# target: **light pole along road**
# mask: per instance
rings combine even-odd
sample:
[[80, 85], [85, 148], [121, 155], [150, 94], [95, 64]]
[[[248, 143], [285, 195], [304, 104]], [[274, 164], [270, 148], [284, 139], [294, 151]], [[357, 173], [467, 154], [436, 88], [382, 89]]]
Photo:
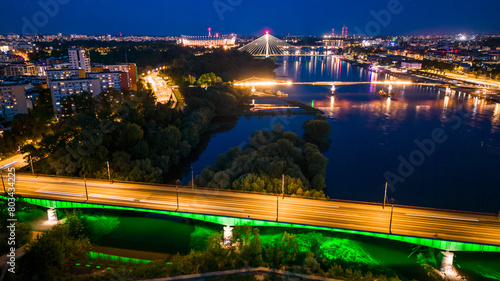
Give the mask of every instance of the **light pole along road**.
[[[176, 186], [119, 182], [110, 183], [105, 181], [75, 178], [61, 178], [42, 176], [35, 178], [27, 174], [18, 174], [16, 181], [16, 193], [25, 197], [100, 204], [173, 211], [203, 214], [255, 219], [281, 222], [328, 227], [429, 238], [494, 245], [500, 245], [500, 222], [495, 214], [484, 214], [400, 206], [383, 209], [380, 203], [376, 204], [335, 200], [325, 200], [290, 197], [283, 199], [274, 194], [256, 194], [204, 189], [179, 188], [176, 193]], [[277, 197], [279, 201], [279, 217], [277, 213]], [[88, 202], [86, 198], [85, 184], [88, 192]]]

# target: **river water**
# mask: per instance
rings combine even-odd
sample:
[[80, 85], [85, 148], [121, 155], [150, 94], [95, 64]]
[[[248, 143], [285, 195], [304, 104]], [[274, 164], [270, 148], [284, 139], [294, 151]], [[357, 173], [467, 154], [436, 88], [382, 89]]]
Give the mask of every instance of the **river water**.
[[[475, 99], [463, 92], [454, 91], [446, 96], [444, 89], [422, 86], [394, 86], [395, 97], [388, 99], [376, 94], [381, 88], [388, 92], [387, 85], [355, 85], [337, 86], [334, 98], [328, 95], [331, 91], [331, 86], [305, 85], [295, 85], [276, 89], [289, 94], [289, 98], [304, 102], [322, 110], [330, 123], [332, 130], [330, 148], [323, 154], [330, 159], [327, 169], [326, 193], [330, 198], [377, 202], [383, 202], [385, 182], [389, 180], [392, 184], [388, 191], [389, 203], [482, 212], [498, 213], [500, 208], [500, 105]], [[344, 81], [355, 82], [394, 79], [383, 74], [379, 74], [334, 58], [305, 57], [277, 60], [281, 65], [275, 72], [280, 79], [302, 82], [327, 81]], [[298, 115], [294, 116], [241, 117], [235, 126], [227, 131], [215, 134], [210, 140], [206, 149], [193, 164], [194, 174], [199, 173], [206, 166], [214, 163], [218, 154], [224, 153], [231, 147], [245, 144], [253, 132], [263, 129], [271, 129], [274, 123], [281, 123], [285, 130], [303, 134], [302, 124], [315, 116]], [[191, 179], [191, 173], [184, 175], [184, 183]]]

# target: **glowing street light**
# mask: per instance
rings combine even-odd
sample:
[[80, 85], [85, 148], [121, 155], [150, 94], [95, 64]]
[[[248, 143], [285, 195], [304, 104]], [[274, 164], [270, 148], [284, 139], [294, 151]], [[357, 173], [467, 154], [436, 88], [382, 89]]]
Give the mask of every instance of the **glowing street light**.
[[179, 208], [179, 198], [178, 191], [178, 187], [180, 180], [178, 180], [180, 179], [176, 180], [176, 193], [177, 203], [177, 207], [176, 212]]
[[384, 198], [383, 205], [383, 209], [385, 209], [385, 205], [387, 200], [387, 190], [388, 184], [386, 181], [385, 188]]

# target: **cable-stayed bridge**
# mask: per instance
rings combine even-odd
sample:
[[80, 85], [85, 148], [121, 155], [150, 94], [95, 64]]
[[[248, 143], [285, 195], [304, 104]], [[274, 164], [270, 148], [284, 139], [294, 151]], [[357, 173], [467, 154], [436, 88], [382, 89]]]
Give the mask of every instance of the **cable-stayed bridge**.
[[333, 52], [332, 52], [330, 47], [319, 47], [324, 49], [322, 52], [313, 50], [313, 49], [318, 47], [309, 46], [294, 46], [284, 41], [273, 36], [267, 33], [265, 35], [251, 42], [244, 46], [239, 48], [240, 51], [245, 51], [255, 56], [261, 57], [284, 56], [334, 56]]

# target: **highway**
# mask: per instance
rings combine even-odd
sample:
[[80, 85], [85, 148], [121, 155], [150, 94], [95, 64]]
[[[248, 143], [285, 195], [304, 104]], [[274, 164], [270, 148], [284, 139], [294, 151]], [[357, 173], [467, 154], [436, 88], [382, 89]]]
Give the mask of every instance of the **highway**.
[[[474, 75], [468, 74], [448, 73], [448, 72], [443, 74], [439, 74], [450, 79], [453, 79], [475, 84], [480, 85], [487, 85], [490, 87], [494, 88], [496, 87], [497, 89], [500, 88], [500, 81], [488, 78], [478, 77], [477, 79]], [[427, 71], [427, 72], [432, 73], [432, 72]]]
[[172, 90], [167, 84], [168, 83], [162, 79], [164, 78], [159, 77], [157, 72], [152, 72], [151, 74], [146, 76], [145, 80], [152, 85], [154, 93], [155, 93], [157, 100], [158, 103], [166, 104], [167, 103], [172, 99], [176, 100]]
[[[278, 204], [278, 220], [282, 222], [385, 233], [389, 233], [391, 214], [391, 205], [386, 206], [384, 210], [380, 204], [331, 200], [321, 200], [286, 197], [271, 195], [244, 193], [228, 191], [201, 189], [194, 191], [190, 187], [179, 188], [179, 211], [183, 212], [257, 219], [261, 220], [276, 221]], [[495, 245], [500, 245], [500, 222], [495, 215], [399, 206], [394, 206], [392, 220], [392, 234]], [[88, 203], [103, 204], [163, 210], [175, 211], [177, 207], [176, 188], [172, 186], [116, 182], [112, 184], [106, 181], [87, 180]], [[25, 197], [80, 202], [87, 201], [83, 179], [59, 178], [46, 176], [34, 178], [28, 174], [16, 174], [16, 193]]]
[[25, 161], [24, 157], [25, 157], [29, 154], [25, 153], [27, 154], [17, 154], [9, 158], [3, 159], [0, 160], [0, 169], [3, 169], [9, 167], [13, 167], [16, 169], [18, 169], [30, 164]]

